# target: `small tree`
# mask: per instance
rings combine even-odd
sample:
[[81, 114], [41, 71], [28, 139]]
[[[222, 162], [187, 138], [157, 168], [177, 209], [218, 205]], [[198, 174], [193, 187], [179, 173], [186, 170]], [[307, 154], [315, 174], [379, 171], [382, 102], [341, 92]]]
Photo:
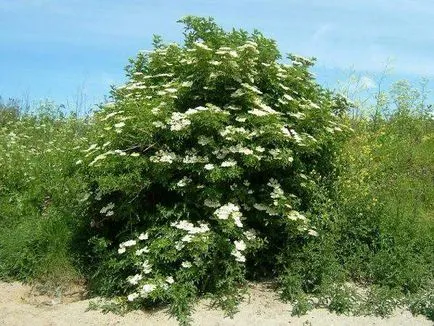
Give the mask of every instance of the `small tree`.
[[102, 252], [99, 273], [106, 289], [125, 296], [125, 301], [136, 307], [153, 302], [171, 302], [171, 311], [185, 324], [197, 294], [212, 293], [229, 313], [234, 311], [247, 275], [275, 276], [279, 271], [279, 253], [290, 244], [300, 243], [317, 234], [310, 221], [309, 212], [318, 185], [324, 185], [332, 174], [337, 141], [345, 128], [339, 116], [347, 109], [347, 100], [319, 87], [309, 70], [315, 60], [289, 54], [290, 64], [283, 63], [275, 42], [256, 31], [250, 34], [242, 30], [223, 31], [212, 19], [186, 17], [180, 21], [185, 25], [185, 41], [183, 45], [163, 43], [159, 37], [154, 37], [154, 51], [138, 54], [127, 67], [128, 84], [112, 90], [113, 102], [104, 105], [94, 118], [94, 139], [85, 150], [84, 162], [91, 187], [91, 195], [88, 201], [94, 234], [93, 242]]

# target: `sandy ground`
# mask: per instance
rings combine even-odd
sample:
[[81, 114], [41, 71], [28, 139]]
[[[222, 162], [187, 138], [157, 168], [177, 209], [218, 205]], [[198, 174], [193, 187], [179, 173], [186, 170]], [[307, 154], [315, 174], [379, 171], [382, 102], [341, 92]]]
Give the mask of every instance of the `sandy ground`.
[[[165, 311], [147, 312], [138, 311], [130, 313], [124, 316], [120, 316], [110, 313], [105, 314], [98, 311], [86, 311], [89, 305], [89, 300], [79, 300], [77, 292], [64, 296], [62, 300], [37, 294], [28, 286], [17, 283], [0, 283], [0, 325], [14, 326], [18, 325], [45, 326], [128, 325], [155, 325], [164, 326], [177, 325], [175, 320], [169, 318]], [[292, 317], [290, 313], [290, 305], [278, 301], [272, 291], [266, 289], [262, 286], [252, 286], [250, 300], [246, 300], [240, 307], [240, 311], [233, 319], [225, 318], [221, 311], [209, 309], [206, 302], [202, 302], [197, 308], [193, 316], [194, 325], [249, 326], [269, 326], [292, 325], [308, 326], [356, 325], [365, 326], [372, 325], [387, 326], [406, 325], [413, 326], [432, 325], [434, 324], [422, 316], [414, 317], [407, 311], [396, 311], [392, 317], [385, 319], [374, 317], [357, 317], [339, 316], [322, 309], [317, 309], [302, 317]]]

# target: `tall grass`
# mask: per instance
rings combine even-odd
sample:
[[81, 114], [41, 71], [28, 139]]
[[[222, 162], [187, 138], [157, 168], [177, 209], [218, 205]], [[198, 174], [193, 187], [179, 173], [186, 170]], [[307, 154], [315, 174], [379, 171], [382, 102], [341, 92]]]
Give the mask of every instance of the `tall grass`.
[[34, 114], [15, 114], [15, 109], [3, 107], [1, 118], [3, 122], [0, 131], [0, 278], [14, 278], [26, 281], [37, 280], [43, 282], [51, 281], [66, 284], [79, 276], [71, 253], [72, 239], [77, 231], [81, 211], [79, 201], [83, 195], [85, 186], [75, 174], [75, 158], [78, 152], [76, 146], [80, 143], [82, 134], [87, 127], [82, 120], [72, 116], [66, 116], [51, 104], [38, 107]]

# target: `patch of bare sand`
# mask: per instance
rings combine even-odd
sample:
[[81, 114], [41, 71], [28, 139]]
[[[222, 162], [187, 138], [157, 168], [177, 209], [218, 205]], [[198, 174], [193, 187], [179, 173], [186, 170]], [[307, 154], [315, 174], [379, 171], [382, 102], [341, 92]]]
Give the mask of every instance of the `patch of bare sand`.
[[[86, 311], [89, 305], [89, 300], [83, 300], [71, 302], [71, 298], [77, 298], [74, 293], [61, 299], [44, 296], [36, 295], [31, 287], [18, 283], [0, 283], [0, 325], [15, 326], [77, 326], [88, 325], [92, 326], [111, 325], [120, 325], [131, 326], [142, 325], [177, 326], [176, 320], [170, 319], [165, 311], [148, 312], [136, 311], [123, 316], [119, 316], [112, 313], [105, 314], [98, 311]], [[407, 311], [397, 310], [394, 315], [386, 319], [375, 317], [361, 317], [339, 316], [322, 309], [317, 309], [302, 317], [292, 317], [290, 313], [291, 306], [277, 300], [275, 294], [270, 290], [260, 285], [251, 287], [250, 296], [240, 306], [240, 311], [233, 319], [225, 318], [221, 311], [210, 309], [206, 301], [201, 302], [193, 315], [193, 325], [231, 326], [253, 326], [310, 325], [314, 326], [351, 325], [369, 326], [373, 325], [382, 326], [395, 326], [399, 325], [418, 326], [432, 325], [432, 322], [421, 316], [415, 317]]]

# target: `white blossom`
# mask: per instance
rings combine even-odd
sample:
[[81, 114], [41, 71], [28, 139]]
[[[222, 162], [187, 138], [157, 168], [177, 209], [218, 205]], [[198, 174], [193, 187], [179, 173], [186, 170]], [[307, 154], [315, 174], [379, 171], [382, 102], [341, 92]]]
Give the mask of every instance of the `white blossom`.
[[235, 249], [231, 252], [231, 256], [232, 255], [234, 256], [236, 261], [244, 263], [246, 260], [245, 256], [239, 251]]
[[204, 169], [209, 170], [210, 170], [214, 169], [214, 165], [209, 163], [210, 164], [206, 164], [204, 167]]
[[220, 207], [220, 203], [218, 201], [214, 201], [209, 199], [207, 199], [204, 201], [204, 205], [211, 208], [215, 208]]
[[146, 297], [149, 293], [153, 292], [156, 289], [156, 285], [152, 284], [147, 284], [143, 285], [141, 292], [142, 296]]
[[221, 163], [221, 167], [232, 167], [237, 165], [237, 162], [233, 160], [227, 160], [229, 161], [225, 161]]
[[163, 150], [159, 150], [155, 155], [150, 157], [150, 161], [153, 162], [158, 163], [168, 163], [170, 164], [174, 162], [177, 158], [176, 154], [172, 152], [168, 152]]
[[108, 204], [100, 210], [100, 213], [103, 214], [107, 213], [107, 211], [111, 210], [115, 207], [114, 203], [111, 202]]
[[[186, 231], [191, 235], [208, 232], [210, 230], [208, 225], [204, 223], [200, 224], [200, 226], [199, 227], [195, 227], [192, 223], [186, 220], [182, 220], [178, 222], [171, 223], [171, 226], [175, 227], [182, 230]], [[185, 241], [189, 242], [191, 241], [183, 240], [181, 241]], [[190, 238], [185, 238], [188, 239]]]
[[173, 284], [174, 282], [174, 278], [172, 276], [168, 276], [165, 281], [169, 284]]
[[121, 128], [125, 126], [125, 123], [124, 122], [121, 122], [117, 123], [113, 126], [116, 128]]
[[139, 240], [147, 240], [149, 237], [148, 233], [141, 233], [138, 237]]
[[212, 51], [212, 49], [208, 47], [205, 43], [195, 42], [194, 45], [197, 46], [197, 47], [207, 51]]
[[182, 250], [184, 248], [184, 244], [180, 241], [175, 244], [175, 249], [178, 251]]
[[217, 209], [214, 213], [217, 217], [218, 218], [223, 220], [228, 219], [231, 214], [239, 211], [239, 206], [237, 206], [231, 203], [229, 203]]
[[295, 220], [293, 221], [300, 220], [306, 220], [306, 217], [302, 214], [297, 211], [293, 210], [291, 211], [287, 214], [287, 217], [291, 220]]
[[184, 129], [191, 124], [191, 121], [190, 120], [186, 118], [186, 115], [180, 112], [173, 112], [170, 119], [169, 119], [168, 123], [170, 126], [170, 130], [175, 131], [179, 131]]
[[135, 254], [138, 256], [142, 255], [144, 253], [149, 253], [149, 249], [148, 247], [144, 247], [144, 248], [136, 250]]
[[119, 246], [120, 248], [125, 247], [123, 248], [134, 246], [138, 243], [134, 240], [129, 240], [127, 241], [126, 241], [120, 244]]
[[256, 209], [260, 211], [266, 211], [268, 208], [269, 207], [263, 204], [256, 203], [252, 206]]
[[139, 294], [135, 292], [130, 294], [127, 296], [128, 301], [132, 302], [133, 301], [139, 297]]
[[234, 243], [236, 250], [240, 251], [244, 251], [246, 249], [246, 245], [243, 240], [239, 240], [241, 241], [234, 241]]
[[92, 166], [97, 162], [106, 158], [107, 157], [106, 154], [99, 154], [101, 155], [97, 155], [94, 159], [89, 165], [90, 166]]
[[186, 242], [188, 243], [192, 241], [193, 237], [193, 236], [188, 234], [184, 236], [181, 240], [181, 241]]
[[152, 264], [149, 263], [149, 260], [145, 260], [142, 265], [143, 271], [146, 274], [148, 274], [152, 272]]
[[212, 141], [211, 139], [204, 136], [199, 136], [198, 139], [198, 144], [204, 146], [208, 144]]
[[250, 110], [247, 112], [256, 116], [265, 116], [270, 114], [262, 110], [260, 110], [255, 108], [255, 109]]
[[142, 280], [142, 276], [141, 274], [137, 274], [128, 278], [128, 282], [133, 285], [137, 285], [140, 280]]
[[243, 225], [241, 221], [241, 213], [233, 215], [233, 218], [236, 226], [241, 227], [239, 228], [243, 227]]
[[177, 186], [180, 187], [184, 187], [193, 180], [191, 180], [191, 179], [185, 176], [181, 179], [181, 180], [177, 182]]
[[155, 121], [151, 123], [153, 124], [151, 125], [153, 125], [157, 128], [164, 128], [165, 126], [166, 125], [162, 122], [160, 121]]
[[247, 240], [252, 240], [256, 239], [256, 233], [254, 229], [251, 229], [244, 232], [245, 237], [246, 235]]
[[255, 93], [260, 95], [263, 94], [261, 91], [254, 86], [250, 85], [246, 83], [241, 83], [242, 86], [247, 89]]
[[318, 236], [318, 232], [312, 229], [311, 228], [308, 232], [309, 235], [317, 237]]

